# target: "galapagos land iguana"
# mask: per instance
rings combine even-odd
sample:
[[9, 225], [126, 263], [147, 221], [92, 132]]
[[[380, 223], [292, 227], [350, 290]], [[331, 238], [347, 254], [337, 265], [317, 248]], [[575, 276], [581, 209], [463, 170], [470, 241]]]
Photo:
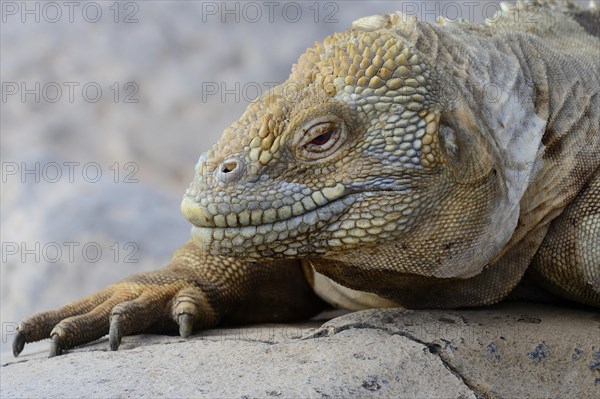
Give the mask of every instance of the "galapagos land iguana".
[[[399, 13], [361, 18], [350, 29], [327, 38], [302, 54], [287, 81], [256, 100], [197, 163], [194, 178], [182, 202], [183, 215], [193, 224], [191, 240], [176, 252], [168, 266], [155, 272], [137, 274], [57, 310], [32, 315], [21, 322], [12, 347], [16, 357], [27, 343], [51, 337], [50, 356], [109, 334], [110, 347], [116, 351], [123, 336], [148, 331], [178, 331], [183, 336], [224, 323], [273, 322], [303, 319], [318, 312], [325, 302], [350, 309], [390, 306], [413, 308], [451, 308], [492, 304], [504, 299], [522, 280], [535, 283], [551, 294], [600, 308], [600, 12], [597, 8], [585, 9], [573, 2], [535, 1], [503, 7], [501, 14], [482, 25], [442, 20], [433, 25]], [[521, 18], [535, 6], [535, 22]]]

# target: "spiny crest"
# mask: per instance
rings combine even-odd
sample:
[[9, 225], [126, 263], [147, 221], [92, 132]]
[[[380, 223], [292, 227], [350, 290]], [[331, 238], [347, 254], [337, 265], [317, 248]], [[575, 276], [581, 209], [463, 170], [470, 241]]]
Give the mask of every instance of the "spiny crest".
[[[571, 0], [519, 0], [513, 3], [503, 1], [499, 4], [500, 8], [493, 17], [487, 19], [486, 24], [490, 26], [515, 25], [530, 24], [539, 18], [538, 11], [549, 11], [566, 14], [584, 11], [585, 7], [579, 2]], [[589, 9], [597, 8], [597, 2], [593, 0], [589, 2]]]
[[[518, 0], [515, 4], [522, 6], [529, 4], [531, 4], [539, 7], [543, 7], [551, 9], [562, 12], [575, 11], [580, 11], [585, 9], [580, 2], [573, 0]], [[593, 0], [589, 2], [591, 6], [597, 2], [593, 1]]]

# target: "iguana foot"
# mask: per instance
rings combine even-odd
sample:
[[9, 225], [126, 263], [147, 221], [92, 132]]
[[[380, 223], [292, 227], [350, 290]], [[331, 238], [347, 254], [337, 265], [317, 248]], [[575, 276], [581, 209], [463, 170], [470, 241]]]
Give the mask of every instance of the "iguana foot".
[[165, 271], [135, 275], [124, 281], [110, 286], [95, 294], [55, 310], [36, 314], [24, 320], [18, 327], [18, 332], [13, 341], [13, 355], [18, 356], [25, 344], [50, 337], [51, 341], [49, 357], [60, 355], [62, 351], [98, 339], [108, 333], [111, 350], [118, 350], [122, 337], [145, 331], [166, 332], [178, 331], [182, 337], [189, 337], [194, 327], [204, 327], [217, 322], [216, 317], [201, 291], [187, 280], [173, 276]]
[[26, 343], [51, 338], [49, 357], [59, 355], [66, 349], [90, 342], [108, 334], [111, 350], [118, 350], [122, 337], [143, 332], [169, 333], [178, 331], [182, 337], [189, 337], [194, 330], [211, 328], [222, 322], [237, 324], [252, 322], [279, 322], [304, 319], [313, 315], [322, 309], [323, 303], [313, 292], [304, 276], [300, 262], [292, 261], [251, 263], [243, 260], [210, 255], [191, 241], [175, 252], [169, 266], [153, 272], [137, 274], [110, 286], [99, 292], [55, 310], [36, 314], [29, 317], [20, 324], [13, 342], [13, 355], [18, 356]]

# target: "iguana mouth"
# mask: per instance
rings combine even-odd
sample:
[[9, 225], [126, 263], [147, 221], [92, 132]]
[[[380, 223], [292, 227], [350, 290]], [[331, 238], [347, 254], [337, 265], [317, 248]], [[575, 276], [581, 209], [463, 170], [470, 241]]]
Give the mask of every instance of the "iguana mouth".
[[201, 198], [188, 190], [181, 204], [181, 210], [185, 217], [194, 225], [200, 228], [230, 228], [237, 229], [248, 227], [247, 231], [251, 231], [253, 227], [274, 225], [280, 222], [286, 222], [294, 220], [300, 220], [307, 215], [316, 215], [318, 210], [324, 211], [327, 207], [351, 193], [344, 185], [338, 184], [332, 187], [326, 187], [320, 190], [305, 189], [301, 192], [294, 193], [283, 200], [279, 200], [272, 195], [265, 195], [262, 200], [244, 201], [236, 203], [225, 198], [216, 203], [205, 197]]
[[347, 210], [357, 199], [360, 193], [353, 193], [339, 198], [313, 209], [286, 219], [255, 225], [224, 227], [208, 226], [199, 226], [195, 223], [192, 229], [192, 238], [197, 244], [208, 247], [214, 251], [220, 252], [224, 251], [243, 252], [249, 248], [256, 248], [277, 242], [283, 242], [319, 229], [333, 222]]

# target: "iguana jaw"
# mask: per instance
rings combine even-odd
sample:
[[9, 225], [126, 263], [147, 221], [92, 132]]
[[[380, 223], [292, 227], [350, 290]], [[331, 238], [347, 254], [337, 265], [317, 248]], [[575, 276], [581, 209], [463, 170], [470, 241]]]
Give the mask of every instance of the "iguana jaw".
[[[259, 224], [251, 224], [243, 226], [221, 227], [201, 225], [193, 225], [192, 230], [192, 239], [198, 244], [212, 253], [233, 256], [265, 256], [276, 257], [295, 256], [302, 252], [310, 247], [310, 237], [324, 227], [332, 223], [359, 199], [360, 194], [351, 194], [334, 200], [313, 209], [285, 219]], [[197, 217], [190, 216], [194, 211], [188, 200], [183, 200], [182, 209], [188, 219], [198, 221]], [[270, 214], [269, 209], [263, 214]], [[237, 220], [241, 219], [236, 214]]]
[[[223, 256], [241, 256], [260, 259], [290, 257], [294, 258], [309, 255], [334, 256], [341, 251], [368, 245], [382, 233], [387, 236], [393, 231], [402, 230], [402, 224], [408, 220], [408, 209], [412, 212], [411, 207], [401, 202], [401, 198], [406, 197], [410, 190], [395, 188], [372, 187], [372, 191], [355, 191], [342, 195], [341, 184], [338, 184], [339, 197], [317, 207], [283, 219], [277, 219], [265, 223], [225, 226], [215, 226], [214, 218], [205, 218], [208, 211], [186, 196], [182, 202], [182, 211], [188, 220], [194, 224], [191, 232], [192, 238], [196, 244], [211, 253]], [[356, 217], [365, 213], [371, 202], [385, 202], [392, 211], [386, 215], [371, 216], [364, 218]], [[240, 214], [231, 214], [224, 219], [232, 222], [241, 220]], [[271, 207], [262, 214], [272, 214]], [[217, 215], [219, 220], [224, 215]], [[309, 195], [304, 198], [313, 198]]]

